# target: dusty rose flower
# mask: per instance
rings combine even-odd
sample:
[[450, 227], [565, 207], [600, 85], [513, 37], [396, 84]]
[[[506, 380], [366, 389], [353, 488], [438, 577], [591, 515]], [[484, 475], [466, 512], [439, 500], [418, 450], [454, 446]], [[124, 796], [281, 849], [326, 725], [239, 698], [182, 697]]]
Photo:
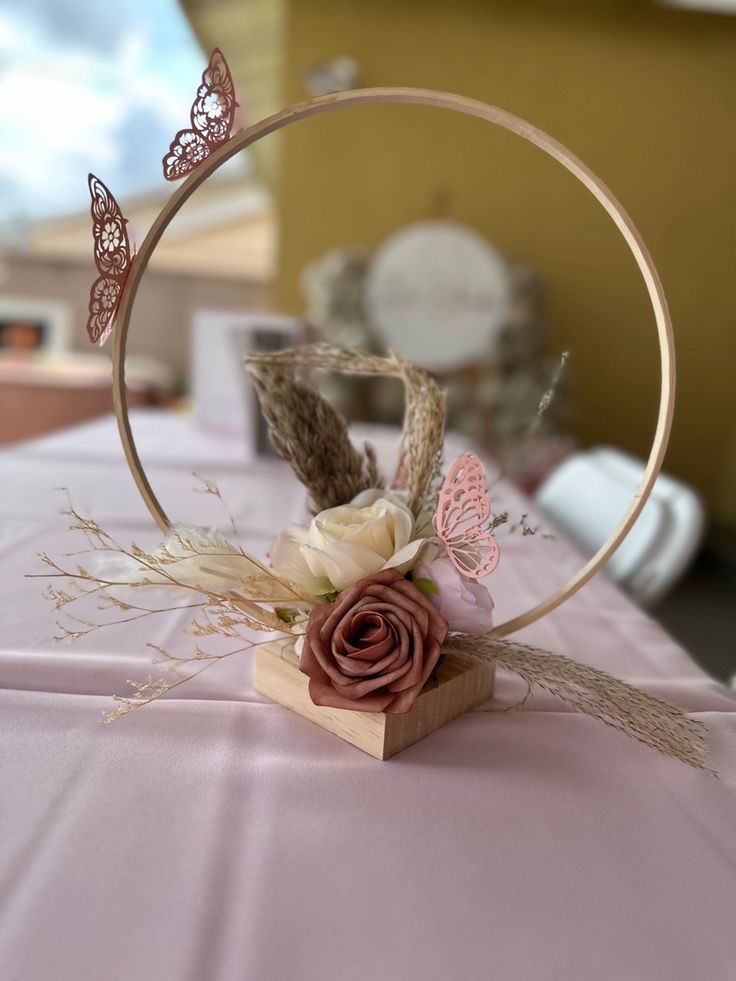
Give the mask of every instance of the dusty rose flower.
[[300, 669], [310, 677], [309, 689], [312, 700], [317, 705], [371, 712], [408, 713], [436, 665], [448, 630], [447, 623], [422, 592], [394, 569], [387, 569], [365, 578], [339, 594], [335, 602], [318, 605], [311, 610], [301, 656]]

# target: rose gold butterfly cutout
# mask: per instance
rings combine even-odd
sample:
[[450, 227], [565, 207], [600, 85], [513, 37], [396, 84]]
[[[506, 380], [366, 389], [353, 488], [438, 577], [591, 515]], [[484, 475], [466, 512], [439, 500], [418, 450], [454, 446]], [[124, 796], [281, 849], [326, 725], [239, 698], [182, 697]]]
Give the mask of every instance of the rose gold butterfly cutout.
[[234, 122], [235, 110], [238, 106], [235, 97], [234, 84], [228, 64], [219, 49], [215, 48], [205, 71], [190, 113], [191, 128], [179, 130], [162, 162], [164, 177], [171, 181], [179, 179], [192, 171], [219, 146], [229, 139]]
[[100, 274], [91, 287], [89, 298], [87, 330], [91, 342], [103, 345], [112, 331], [114, 320], [129, 272], [134, 252], [126, 229], [127, 221], [114, 197], [102, 181], [89, 173], [88, 182], [91, 198], [91, 213], [93, 225], [94, 257], [96, 268]]
[[483, 468], [475, 454], [465, 452], [451, 466], [439, 494], [438, 507], [434, 520], [435, 528], [457, 570], [466, 578], [477, 579], [489, 574], [494, 570], [499, 560], [499, 548], [491, 533], [489, 526], [491, 511]]

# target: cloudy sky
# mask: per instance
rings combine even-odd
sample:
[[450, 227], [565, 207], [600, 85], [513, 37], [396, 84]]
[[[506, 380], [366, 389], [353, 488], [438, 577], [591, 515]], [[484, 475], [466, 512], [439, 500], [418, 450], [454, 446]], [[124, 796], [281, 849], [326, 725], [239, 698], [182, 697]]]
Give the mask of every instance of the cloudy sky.
[[105, 181], [117, 197], [162, 186], [161, 159], [176, 131], [187, 124], [189, 108], [206, 60], [175, 0], [96, 0], [0, 0], [0, 221], [8, 222], [78, 211], [88, 206], [86, 175], [91, 170]]

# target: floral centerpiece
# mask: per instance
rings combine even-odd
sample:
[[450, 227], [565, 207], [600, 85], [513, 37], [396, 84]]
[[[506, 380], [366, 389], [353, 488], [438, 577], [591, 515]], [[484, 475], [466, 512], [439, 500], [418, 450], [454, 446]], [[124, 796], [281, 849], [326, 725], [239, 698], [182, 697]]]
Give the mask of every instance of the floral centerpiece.
[[[357, 104], [403, 102], [441, 107], [487, 120], [537, 144], [579, 178], [613, 216], [645, 276], [657, 318], [662, 356], [663, 399], [646, 481], [610, 545], [596, 557], [599, 565], [622, 539], [656, 478], [669, 430], [672, 405], [671, 327], [654, 268], [627, 215], [594, 174], [555, 140], [507, 112], [452, 94], [410, 89], [374, 89], [332, 94], [289, 108], [234, 135], [238, 106], [232, 76], [222, 52], [215, 48], [201, 78], [186, 127], [176, 133], [161, 163], [166, 180], [188, 178], [152, 226], [138, 255], [119, 204], [101, 180], [89, 174], [96, 277], [90, 291], [87, 329], [91, 342], [103, 344], [116, 327], [113, 367], [114, 402], [125, 454], [142, 495], [167, 538], [153, 551], [117, 542], [96, 522], [68, 506], [73, 528], [85, 534], [91, 556], [70, 566], [43, 554], [51, 582], [47, 592], [61, 616], [59, 639], [75, 639], [103, 625], [69, 613], [70, 606], [92, 596], [121, 623], [185, 608], [194, 611], [189, 631], [195, 639], [192, 651], [154, 649], [159, 673], [132, 685], [132, 695], [116, 695], [109, 722], [153, 702], [229, 656], [261, 649], [279, 635], [299, 658], [297, 674], [308, 681], [310, 717], [323, 724], [339, 712], [411, 722], [444, 660], [460, 671], [505, 669], [581, 711], [669, 756], [703, 768], [706, 752], [702, 726], [677, 709], [593, 668], [505, 637], [492, 621], [493, 603], [484, 581], [496, 568], [500, 554], [492, 530], [504, 517], [492, 518], [482, 467], [471, 453], [462, 454], [441, 477], [446, 399], [430, 375], [403, 359], [320, 346], [249, 357], [248, 365], [275, 447], [308, 491], [314, 517], [308, 526], [287, 527], [275, 540], [267, 562], [252, 556], [216, 530], [169, 524], [142, 471], [129, 426], [124, 385], [126, 336], [137, 285], [155, 244], [190, 193], [226, 159], [262, 137], [314, 113]], [[399, 470], [389, 483], [380, 474], [372, 446], [356, 449], [341, 417], [298, 373], [312, 368], [402, 380], [407, 398]], [[207, 650], [206, 637], [233, 639], [234, 646], [224, 653]], [[464, 687], [464, 706], [489, 694], [488, 686]], [[596, 569], [595, 561], [562, 591], [569, 597]], [[525, 623], [555, 606], [548, 602], [514, 621]], [[162, 590], [175, 597], [171, 603], [155, 603]], [[205, 480], [205, 491], [220, 496], [216, 487]], [[447, 704], [437, 717], [448, 720]]]
[[[49, 595], [59, 610], [92, 593], [128, 620], [186, 606], [196, 608], [190, 631], [197, 640], [189, 655], [155, 648], [161, 675], [133, 684], [133, 694], [114, 696], [116, 704], [107, 722], [150, 703], [224, 658], [272, 641], [277, 633], [289, 641], [299, 659], [298, 671], [308, 679], [309, 699], [318, 708], [398, 716], [411, 713], [445, 655], [469, 666], [499, 667], [515, 673], [531, 688], [540, 687], [572, 706], [664, 753], [703, 767], [705, 750], [702, 727], [677, 709], [585, 664], [493, 634], [493, 602], [486, 583], [500, 560], [493, 529], [504, 517], [492, 518], [483, 469], [474, 454], [464, 452], [440, 477], [444, 431], [444, 395], [428, 374], [406, 360], [320, 346], [249, 356], [248, 365], [274, 444], [307, 489], [314, 515], [308, 525], [289, 525], [274, 539], [267, 562], [253, 557], [217, 531], [177, 525], [154, 553], [115, 542], [98, 524], [70, 508], [75, 527], [85, 533], [96, 561], [69, 569], [45, 555], [52, 576], [72, 582], [70, 589], [49, 586]], [[320, 367], [351, 373], [399, 376], [408, 397], [399, 471], [388, 488], [369, 444], [359, 451], [349, 439], [345, 421], [297, 372]], [[167, 589], [183, 599], [174, 605], [154, 608], [131, 600], [122, 590]], [[78, 619], [62, 622], [61, 637], [77, 637], [101, 625]], [[201, 639], [215, 635], [238, 640], [227, 653], [208, 653]], [[220, 495], [216, 487], [206, 481], [205, 490]], [[266, 632], [268, 641], [257, 641], [257, 632]]]

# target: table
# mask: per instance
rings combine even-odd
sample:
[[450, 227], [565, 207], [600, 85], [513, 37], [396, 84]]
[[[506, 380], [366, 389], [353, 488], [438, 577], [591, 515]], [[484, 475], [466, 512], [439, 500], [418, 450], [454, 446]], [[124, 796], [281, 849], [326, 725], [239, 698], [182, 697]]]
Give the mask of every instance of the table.
[[[112, 409], [112, 400], [110, 387], [111, 363], [103, 354], [33, 355], [21, 358], [15, 352], [0, 352], [0, 446], [25, 440], [109, 414]], [[148, 359], [133, 360], [128, 388], [131, 407], [160, 405], [172, 385], [171, 371], [164, 366]]]
[[[518, 711], [500, 713], [483, 706], [382, 764], [253, 692], [248, 657], [223, 662], [165, 699], [106, 727], [99, 720], [128, 678], [145, 678], [151, 659], [144, 643], [182, 644], [183, 619], [175, 617], [53, 646], [52, 617], [36, 579], [25, 579], [41, 549], [57, 556], [70, 548], [54, 487], [69, 486], [75, 503], [124, 540], [152, 546], [158, 536], [126, 470], [111, 417], [0, 453], [3, 632], [0, 641], [0, 953], [1, 977], [26, 981], [281, 981], [366, 981], [374, 979], [581, 979], [732, 979], [736, 974], [733, 928], [736, 886], [736, 701], [645, 615], [601, 576], [555, 613], [519, 634], [527, 641], [599, 666], [691, 711], [708, 725], [717, 779], [665, 758], [547, 698], [537, 697]], [[264, 553], [273, 534], [305, 513], [302, 493], [281, 461], [249, 461], [246, 447], [224, 434], [201, 432], [187, 419], [141, 409], [131, 419], [152, 484], [173, 517], [207, 524], [217, 520], [215, 499], [188, 493], [193, 469], [215, 478], [252, 548]], [[499, 616], [511, 615], [549, 592], [580, 565], [580, 558], [561, 538], [530, 540], [517, 534], [499, 535], [504, 557], [492, 585]], [[494, 492], [494, 507], [534, 516], [529, 503], [504, 483]], [[499, 680], [498, 698], [513, 701], [511, 681]], [[378, 449], [385, 452], [391, 433], [377, 432]]]

